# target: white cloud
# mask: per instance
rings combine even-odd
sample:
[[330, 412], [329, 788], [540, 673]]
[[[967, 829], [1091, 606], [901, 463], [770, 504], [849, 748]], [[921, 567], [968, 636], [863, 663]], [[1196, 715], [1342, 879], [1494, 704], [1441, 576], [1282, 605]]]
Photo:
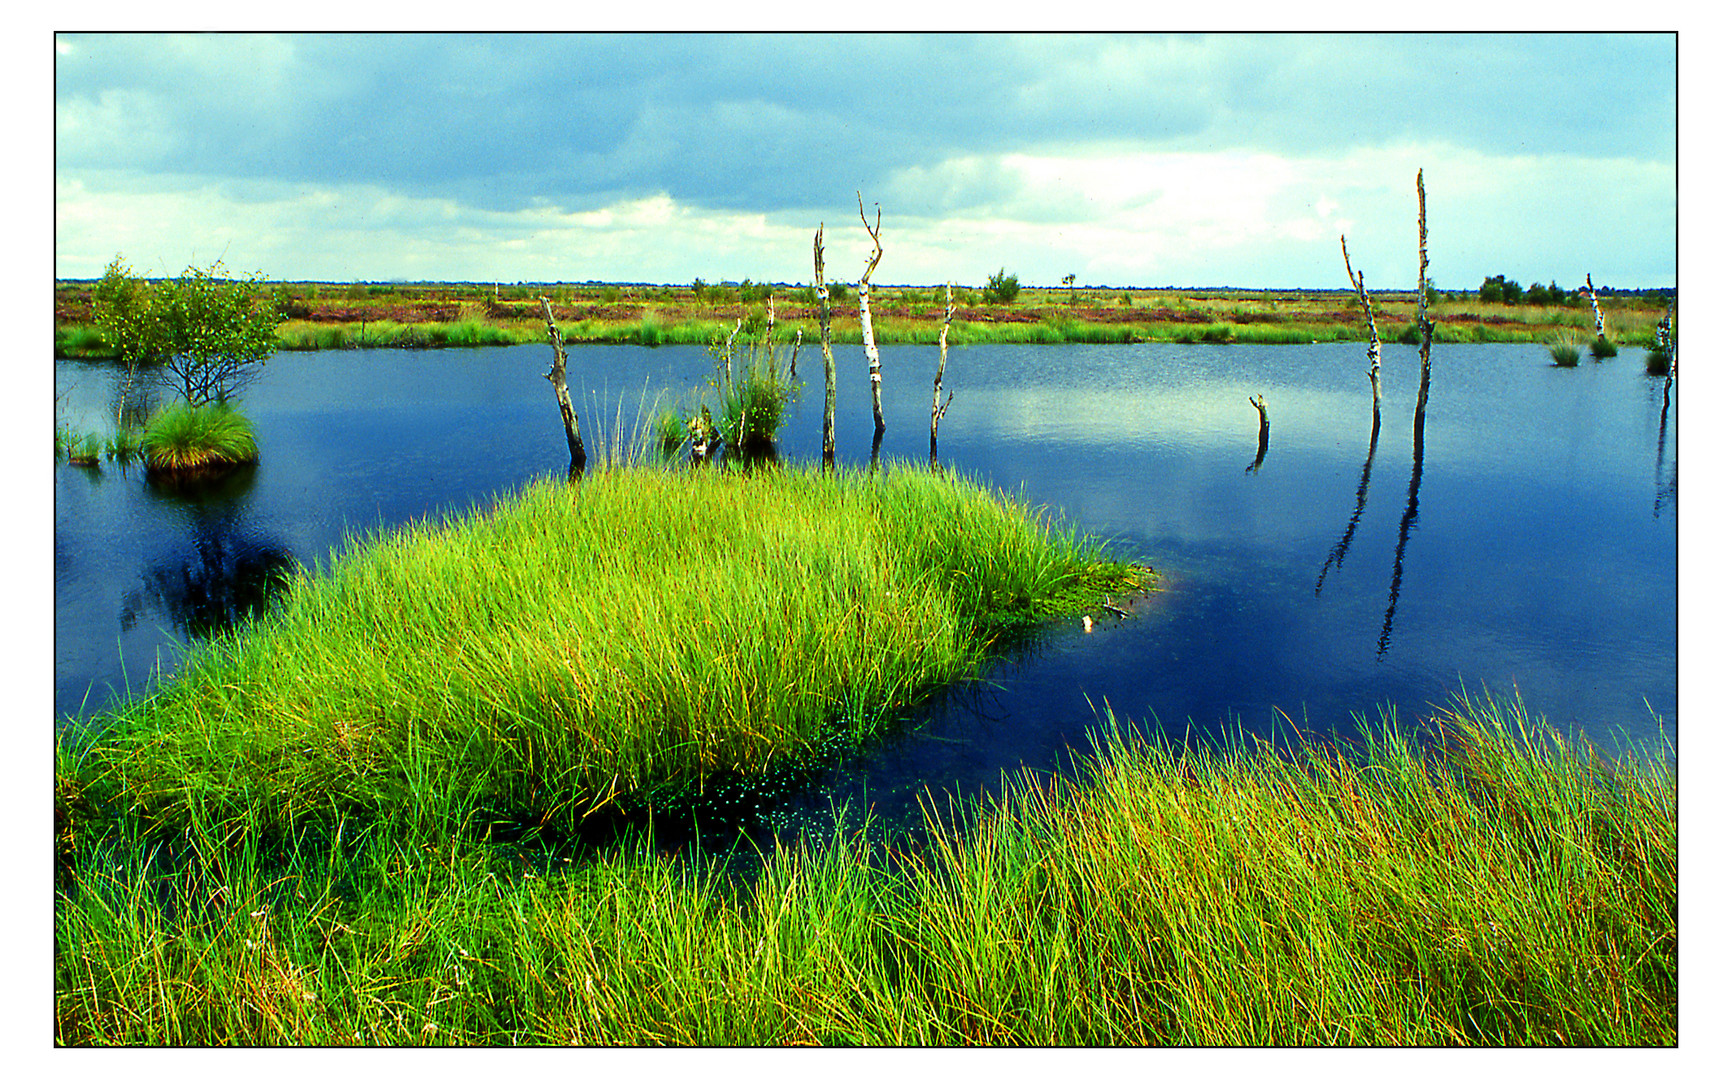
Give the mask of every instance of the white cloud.
[[[1609, 285], [1672, 285], [1675, 172], [1669, 164], [1555, 155], [1500, 156], [1435, 142], [1363, 149], [1343, 155], [1299, 156], [1250, 151], [1172, 152], [1080, 147], [1065, 153], [966, 154], [893, 175], [883, 198], [886, 257], [877, 276], [882, 283], [979, 283], [1002, 265], [1029, 284], [1055, 284], [1068, 272], [1091, 284], [1337, 287], [1342, 280], [1337, 237], [1347, 232], [1356, 266], [1372, 288], [1408, 288], [1416, 266], [1414, 172], [1426, 168], [1433, 278], [1446, 287], [1472, 287], [1489, 273], [1567, 282], [1590, 270]], [[89, 170], [57, 179], [57, 275], [93, 277], [117, 249], [138, 265], [168, 271], [223, 254], [232, 269], [261, 269], [273, 277], [337, 280], [433, 277], [481, 280], [810, 280], [810, 238], [819, 218], [826, 220], [830, 276], [852, 277], [868, 244], [852, 199], [838, 199], [833, 214], [765, 213], [701, 208], [663, 193], [574, 210], [543, 201], [522, 211], [481, 208], [455, 198], [414, 196], [367, 184], [222, 183]], [[917, 193], [931, 185], [946, 188], [944, 198], [920, 200]], [[940, 207], [925, 215], [899, 210], [899, 203]]]

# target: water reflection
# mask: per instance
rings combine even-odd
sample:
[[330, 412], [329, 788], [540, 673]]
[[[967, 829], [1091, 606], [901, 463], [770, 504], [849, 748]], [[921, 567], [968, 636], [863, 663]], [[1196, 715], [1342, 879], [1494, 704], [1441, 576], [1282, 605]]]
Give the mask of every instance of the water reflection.
[[1653, 509], [1653, 517], [1659, 518], [1663, 505], [1669, 502], [1675, 505], [1677, 492], [1677, 464], [1674, 458], [1669, 481], [1663, 481], [1670, 395], [1674, 376], [1668, 372], [1663, 389], [1655, 467], [1655, 488], [1656, 492]]
[[1374, 401], [1372, 424], [1368, 448], [1357, 491], [1355, 508], [1341, 537], [1320, 570], [1314, 588], [1314, 595], [1320, 596], [1325, 579], [1331, 567], [1341, 567], [1364, 513], [1380, 429], [1380, 411]]
[[247, 505], [257, 466], [247, 465], [204, 483], [150, 481], [145, 488], [153, 498], [168, 504], [186, 530], [172, 539], [172, 546], [144, 565], [138, 586], [124, 593], [119, 620], [122, 631], [132, 629], [146, 609], [158, 611], [170, 625], [188, 638], [208, 637], [264, 610], [299, 566], [286, 545], [248, 525]]
[[1405, 552], [1412, 528], [1417, 524], [1419, 513], [1419, 494], [1423, 468], [1426, 382], [1426, 377], [1422, 375], [1420, 395], [1415, 414], [1413, 444], [1413, 467], [1408, 490], [1408, 501], [1400, 523], [1389, 592], [1389, 599], [1377, 652], [1378, 659], [1382, 661], [1388, 650], [1402, 581]]

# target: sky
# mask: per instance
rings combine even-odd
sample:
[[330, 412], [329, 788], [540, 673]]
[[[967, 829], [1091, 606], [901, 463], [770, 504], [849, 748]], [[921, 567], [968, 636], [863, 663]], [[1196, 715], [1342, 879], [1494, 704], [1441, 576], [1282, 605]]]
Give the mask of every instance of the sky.
[[1485, 277], [1631, 288], [1676, 285], [1678, 190], [1677, 38], [1670, 34], [705, 34], [61, 34], [54, 35], [54, 271], [57, 278], [95, 278], [116, 254], [150, 276], [213, 263], [283, 281], [811, 281], [813, 231], [824, 224], [827, 278], [857, 279], [870, 248], [856, 196], [883, 226], [879, 284], [980, 284], [1003, 268], [1028, 285], [1178, 286], [1344, 288], [1341, 235], [1370, 288], [1412, 289], [1417, 275], [1416, 172], [1424, 168], [1431, 279], [1442, 288], [1476, 288]]

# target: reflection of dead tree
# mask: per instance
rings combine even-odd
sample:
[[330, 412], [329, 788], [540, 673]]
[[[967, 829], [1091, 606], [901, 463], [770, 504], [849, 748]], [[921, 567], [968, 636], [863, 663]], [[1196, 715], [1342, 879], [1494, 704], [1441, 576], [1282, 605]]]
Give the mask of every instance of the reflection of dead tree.
[[1419, 495], [1423, 463], [1423, 429], [1416, 429], [1412, 472], [1409, 485], [1407, 505], [1400, 523], [1389, 594], [1389, 601], [1377, 651], [1379, 659], [1383, 657], [1389, 646], [1404, 568], [1404, 555], [1411, 531], [1419, 518]]
[[876, 225], [868, 222], [864, 213], [863, 198], [857, 190], [861, 219], [874, 243], [874, 251], [866, 261], [865, 269], [859, 281], [859, 307], [864, 348], [869, 367], [876, 440], [880, 439], [885, 429], [881, 401], [881, 364], [872, 326], [869, 295], [870, 279], [883, 254], [880, 238], [881, 226], [881, 209], [877, 212]]
[[825, 469], [834, 467], [834, 423], [836, 400], [835, 366], [831, 343], [829, 294], [824, 281], [823, 254], [823, 226], [821, 222], [814, 237], [814, 289], [817, 303], [824, 371], [825, 393], [822, 423], [822, 457]]
[[1666, 444], [1667, 440], [1670, 393], [1673, 382], [1672, 374], [1668, 374], [1663, 389], [1662, 411], [1660, 415], [1658, 443], [1656, 458], [1655, 479], [1656, 495], [1653, 511], [1653, 517], [1658, 518], [1664, 503], [1669, 497], [1675, 500], [1677, 483], [1676, 472], [1676, 462], [1673, 463], [1672, 476], [1669, 484], [1663, 482]]
[[1259, 417], [1258, 451], [1252, 464], [1245, 469], [1246, 473], [1254, 473], [1258, 471], [1267, 454], [1269, 438], [1269, 422], [1266, 406], [1261, 395], [1247, 399], [1257, 410]]
[[1374, 406], [1374, 422], [1371, 432], [1367, 455], [1358, 487], [1355, 508], [1345, 531], [1321, 569], [1314, 588], [1314, 595], [1320, 595], [1325, 578], [1331, 567], [1340, 567], [1343, 563], [1366, 506], [1369, 480], [1372, 470], [1379, 434], [1379, 426], [1376, 421], [1376, 412]]
[[1354, 274], [1348, 255], [1347, 244], [1344, 233], [1341, 237], [1342, 252], [1349, 278], [1355, 289], [1367, 323], [1369, 334], [1368, 358], [1371, 366], [1367, 373], [1371, 384], [1373, 397], [1373, 425], [1374, 433], [1380, 422], [1380, 411], [1381, 389], [1380, 385], [1381, 345], [1371, 304], [1364, 286], [1363, 273]]
[[1655, 477], [1656, 493], [1653, 516], [1658, 517], [1663, 504], [1669, 497], [1676, 500], [1677, 466], [1674, 460], [1670, 484], [1662, 483], [1663, 476], [1671, 389], [1674, 383], [1677, 369], [1675, 343], [1672, 329], [1673, 309], [1669, 306], [1667, 313], [1656, 328], [1655, 337], [1656, 351], [1666, 367], [1666, 377], [1663, 387], [1662, 410], [1660, 415]]
[[934, 384], [934, 391], [931, 421], [930, 460], [932, 468], [937, 469], [937, 435], [939, 422], [944, 415], [953, 396], [953, 392], [941, 402], [939, 397], [943, 392], [943, 381], [947, 356], [947, 338], [954, 311], [952, 285], [946, 284], [946, 301], [939, 341], [939, 358]]
[[581, 473], [586, 463], [586, 455], [579, 431], [566, 380], [566, 356], [559, 330], [554, 320], [550, 303], [546, 297], [542, 297], [541, 301], [551, 343], [554, 350], [554, 362], [546, 377], [553, 384], [570, 454], [570, 469], [573, 476]]

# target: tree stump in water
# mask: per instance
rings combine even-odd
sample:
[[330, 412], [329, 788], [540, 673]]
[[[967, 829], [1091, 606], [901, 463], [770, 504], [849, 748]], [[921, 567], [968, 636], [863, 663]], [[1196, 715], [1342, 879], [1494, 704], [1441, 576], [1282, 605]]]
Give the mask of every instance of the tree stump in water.
[[1255, 473], [1260, 467], [1267, 453], [1269, 438], [1269, 421], [1266, 406], [1261, 395], [1247, 399], [1257, 410], [1259, 417], [1258, 451], [1255, 460], [1246, 470], [1249, 473]]

